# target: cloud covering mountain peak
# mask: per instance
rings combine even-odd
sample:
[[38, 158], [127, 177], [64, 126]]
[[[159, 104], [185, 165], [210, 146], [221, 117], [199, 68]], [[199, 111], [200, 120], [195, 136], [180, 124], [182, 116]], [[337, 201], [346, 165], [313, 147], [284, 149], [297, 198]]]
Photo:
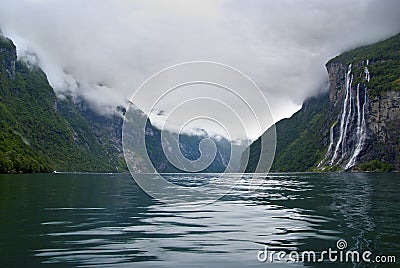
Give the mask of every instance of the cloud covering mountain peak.
[[[50, 83], [58, 94], [73, 94], [82, 96], [100, 110], [104, 107], [124, 104], [147, 78], [166, 67], [183, 62], [198, 60], [213, 61], [231, 65], [249, 75], [260, 87], [270, 103], [275, 119], [290, 116], [307, 97], [317, 94], [326, 88], [327, 76], [324, 66], [325, 62], [345, 50], [384, 39], [400, 31], [400, 2], [395, 0], [281, 1], [196, 0], [182, 1], [175, 0], [111, 1], [101, 0], [71, 1], [27, 0], [15, 1], [1, 0], [0, 5], [0, 26], [4, 34], [12, 38], [17, 46], [19, 56], [36, 62], [46, 73]], [[254, 138], [262, 133], [252, 133]]]

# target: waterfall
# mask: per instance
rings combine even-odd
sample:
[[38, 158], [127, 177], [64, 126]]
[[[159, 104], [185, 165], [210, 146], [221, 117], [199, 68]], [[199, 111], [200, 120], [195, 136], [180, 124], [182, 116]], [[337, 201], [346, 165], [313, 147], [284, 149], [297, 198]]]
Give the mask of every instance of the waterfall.
[[325, 155], [324, 159], [319, 163], [317, 167], [321, 167], [322, 165], [331, 154], [332, 152], [334, 141], [334, 127], [335, 127], [337, 122], [336, 122], [331, 126], [330, 131], [330, 142], [327, 153]]
[[347, 164], [346, 163], [345, 169], [348, 169], [354, 166], [357, 158], [364, 146], [366, 138], [367, 131], [366, 124], [366, 120], [365, 116], [366, 112], [366, 105], [368, 101], [367, 96], [367, 88], [365, 88], [364, 99], [364, 101], [362, 109], [362, 121], [360, 122], [360, 126], [357, 130], [357, 134], [358, 142], [351, 158]]
[[[358, 84], [357, 87], [357, 105], [358, 109], [357, 126], [357, 141], [358, 141], [353, 154], [348, 163], [346, 164], [345, 169], [348, 169], [354, 166], [356, 162], [356, 160], [362, 150], [364, 146], [367, 134], [366, 118], [365, 117], [367, 107], [366, 107], [368, 100], [367, 91], [367, 87], [365, 87], [364, 94], [364, 101], [362, 109], [362, 121], [361, 119], [359, 93], [359, 88], [360, 84]], [[365, 79], [368, 83], [370, 80], [370, 75], [369, 71], [367, 67], [366, 66], [364, 70], [365, 74]], [[367, 60], [367, 65], [369, 64], [369, 60]]]
[[333, 164], [336, 160], [338, 156], [340, 147], [342, 145], [344, 134], [345, 122], [347, 114], [347, 108], [349, 100], [349, 97], [351, 89], [351, 78], [352, 80], [351, 73], [351, 69], [352, 65], [351, 64], [348, 66], [348, 70], [347, 73], [345, 77], [346, 81], [346, 94], [344, 102], [343, 111], [341, 116], [340, 131], [339, 139], [336, 145], [334, 153], [329, 165], [333, 165]]
[[357, 105], [357, 134], [359, 133], [361, 125], [361, 120], [360, 103], [360, 99], [359, 95], [360, 87], [360, 83], [358, 83], [357, 86], [357, 99], [356, 97]]
[[330, 154], [332, 150], [334, 139], [334, 128], [336, 124], [336, 122], [331, 126], [330, 131], [330, 143], [328, 149], [328, 154]]
[[351, 122], [352, 118], [352, 108], [353, 100], [352, 87], [353, 75], [351, 75], [351, 78], [349, 88], [349, 110], [347, 115], [343, 138], [342, 145], [342, 156], [339, 162], [341, 162], [346, 155], [347, 151], [347, 139], [348, 127]]
[[364, 68], [365, 75], [365, 79], [368, 83], [370, 80], [370, 75], [369, 71], [367, 67]]
[[[345, 89], [342, 113], [339, 114], [340, 122], [339, 136], [335, 145], [334, 136], [334, 129], [336, 123], [331, 126], [330, 131], [330, 144], [324, 158], [318, 165], [318, 167], [322, 167], [327, 164], [331, 166], [336, 165], [344, 165], [344, 169], [350, 169], [355, 165], [363, 149], [364, 149], [367, 138], [367, 121], [366, 117], [368, 112], [368, 91], [367, 86], [363, 87], [364, 83], [357, 83], [357, 87], [353, 90], [352, 85], [353, 81], [352, 64], [350, 64], [345, 75]], [[370, 80], [370, 74], [366, 66], [364, 69], [364, 78], [367, 84]], [[366, 65], [368, 65], [370, 61], [366, 60]], [[364, 91], [364, 99], [362, 93], [363, 89]], [[328, 159], [330, 159], [329, 163], [326, 163]], [[362, 72], [359, 76], [363, 77]]]

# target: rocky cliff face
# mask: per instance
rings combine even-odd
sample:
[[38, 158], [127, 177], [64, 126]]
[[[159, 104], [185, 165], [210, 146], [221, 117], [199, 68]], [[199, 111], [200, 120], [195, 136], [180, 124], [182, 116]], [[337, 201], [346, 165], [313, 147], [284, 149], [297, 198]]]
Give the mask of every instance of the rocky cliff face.
[[369, 129], [371, 131], [371, 135], [376, 142], [370, 144], [370, 150], [375, 153], [370, 157], [381, 159], [385, 162], [393, 165], [396, 170], [400, 170], [400, 91], [387, 91], [375, 97], [370, 101], [370, 105], [368, 121]]
[[[231, 150], [231, 143], [227, 140], [223, 138], [215, 138], [204, 133], [202, 136], [182, 134], [178, 135], [179, 148], [183, 156], [187, 159], [193, 161], [203, 157], [209, 159], [213, 159], [209, 166], [198, 172], [203, 173], [215, 173], [224, 172], [226, 167], [228, 171], [233, 171], [231, 167], [227, 167], [228, 166]], [[149, 120], [146, 126], [146, 145], [148, 154], [153, 165], [158, 172], [165, 173], [179, 173], [184, 171], [174, 166], [167, 158], [162, 146], [162, 139], [160, 130], [152, 126]], [[214, 158], [211, 152], [205, 151], [205, 155], [201, 155], [199, 148], [201, 140], [205, 138], [209, 138], [216, 144], [216, 154]], [[173, 152], [171, 143], [175, 142], [176, 137], [172, 134], [171, 140], [164, 138], [165, 150], [168, 152]], [[189, 165], [189, 171], [192, 166]], [[167, 133], [164, 137], [169, 135]]]
[[[117, 171], [127, 171], [125, 164], [122, 140], [122, 132], [124, 116], [126, 112], [125, 108], [121, 106], [117, 107], [113, 114], [101, 115], [92, 109], [89, 103], [81, 98], [75, 98], [75, 101], [70, 100], [67, 107], [73, 106], [86, 121], [90, 127], [96, 138], [106, 151], [108, 157], [115, 166]], [[163, 150], [161, 142], [161, 131], [152, 125], [146, 115], [138, 111], [143, 119], [147, 121], [145, 133], [147, 153], [154, 167], [158, 172], [165, 173], [178, 173], [182, 171], [172, 165], [168, 160]], [[210, 137], [216, 143], [217, 149], [217, 154], [214, 160], [208, 168], [202, 172], [223, 172], [228, 164], [225, 158], [229, 159], [230, 153], [230, 142], [225, 139], [218, 140]], [[180, 150], [185, 157], [189, 159], [194, 160], [200, 157], [199, 146], [200, 141], [208, 136], [200, 136], [180, 134], [179, 139]], [[135, 172], [142, 172], [140, 156], [132, 156], [133, 162], [130, 163]], [[131, 128], [132, 134], [132, 138], [135, 139], [140, 135], [136, 132], [142, 129]], [[58, 103], [61, 112], [66, 101]], [[170, 147], [167, 140], [166, 151]]]
[[[129, 106], [126, 115], [123, 137], [124, 143], [124, 154], [129, 165], [130, 171], [137, 173], [152, 173], [155, 171], [162, 173], [174, 173], [191, 172], [195, 165], [184, 164], [188, 162], [179, 157], [178, 149], [183, 157], [189, 162], [201, 159], [208, 159], [209, 165], [197, 171], [200, 172], [215, 173], [234, 170], [239, 167], [228, 165], [231, 152], [231, 144], [227, 139], [210, 136], [205, 132], [201, 135], [189, 135], [184, 133], [178, 134], [166, 130], [162, 131], [152, 125], [151, 122], [141, 110]], [[200, 142], [205, 138], [213, 141], [216, 146], [216, 154], [212, 155], [212, 151], [206, 150], [200, 151]], [[145, 126], [145, 130], [143, 134], [143, 126]], [[145, 145], [144, 149], [142, 144]], [[147, 158], [150, 162], [146, 161]]]
[[[329, 61], [326, 66], [329, 77], [329, 90], [326, 95], [315, 97], [305, 102], [301, 110], [288, 119], [282, 120], [276, 124], [277, 136], [277, 149], [272, 169], [274, 171], [337, 171], [342, 170], [355, 171], [359, 170], [377, 171], [400, 170], [400, 33], [390, 39], [371, 45], [346, 52]], [[250, 147], [250, 152], [256, 152], [259, 145], [257, 140]], [[255, 158], [249, 160], [249, 167], [254, 166]], [[253, 170], [248, 167], [248, 173]]]
[[15, 46], [12, 41], [8, 39], [1, 35], [1, 32], [0, 34], [0, 43], [1, 41], [0, 50], [0, 72], [4, 73], [5, 77], [8, 78], [13, 79], [15, 78], [16, 66], [17, 57], [16, 50]]
[[398, 86], [400, 75], [398, 71], [399, 67], [399, 50], [400, 38], [398, 34], [389, 40], [373, 45], [348, 52], [328, 62], [327, 67], [330, 85], [329, 92], [331, 117], [337, 115], [336, 121], [331, 119], [331, 127], [329, 133], [329, 142], [327, 152], [317, 167], [323, 170], [330, 169], [356, 170], [371, 169], [368, 165], [373, 162], [377, 169], [400, 169], [400, 101], [400, 92]]
[[[367, 121], [369, 117], [369, 105], [368, 84], [370, 81], [370, 74], [368, 68], [369, 60], [361, 62], [357, 67], [350, 63], [346, 69], [343, 63], [337, 62], [327, 64], [330, 84], [329, 94], [330, 100], [330, 110], [338, 113], [337, 118], [331, 116], [331, 126], [329, 132], [329, 143], [327, 151], [323, 159], [317, 166], [322, 169], [335, 166], [344, 169], [352, 169], [364, 156], [365, 152], [368, 148], [367, 143], [371, 139]], [[364, 77], [355, 84], [356, 79], [354, 77], [358, 73], [354, 73], [352, 68], [358, 69], [363, 67], [364, 71]]]
[[340, 63], [334, 62], [335, 63], [327, 64], [326, 68], [327, 68], [329, 83], [329, 98], [332, 106], [336, 108], [337, 108], [342, 104], [342, 100], [344, 99], [345, 90], [343, 90], [345, 86], [346, 65], [345, 67], [344, 64]]

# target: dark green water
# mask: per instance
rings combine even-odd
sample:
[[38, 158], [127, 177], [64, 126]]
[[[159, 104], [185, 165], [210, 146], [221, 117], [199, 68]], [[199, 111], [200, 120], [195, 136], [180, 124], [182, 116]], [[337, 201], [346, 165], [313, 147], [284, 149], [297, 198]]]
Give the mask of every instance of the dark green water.
[[[245, 181], [241, 183], [228, 195], [219, 201], [207, 206], [190, 210], [164, 205], [148, 197], [134, 182], [129, 175], [74, 175], [70, 174], [0, 175], [0, 267], [236, 267], [270, 267], [271, 263], [257, 261], [257, 252], [267, 247], [274, 250], [297, 251], [311, 250], [319, 252], [336, 247], [336, 240], [345, 239], [347, 243], [347, 250], [370, 251], [375, 255], [392, 255], [397, 257], [397, 264], [386, 264], [381, 267], [398, 267], [400, 258], [400, 174], [355, 174], [274, 174], [267, 177], [261, 176], [256, 179], [264, 181], [262, 187], [255, 192], [249, 191]], [[273, 265], [294, 267], [306, 265], [318, 267], [365, 267], [365, 263], [282, 263]]]

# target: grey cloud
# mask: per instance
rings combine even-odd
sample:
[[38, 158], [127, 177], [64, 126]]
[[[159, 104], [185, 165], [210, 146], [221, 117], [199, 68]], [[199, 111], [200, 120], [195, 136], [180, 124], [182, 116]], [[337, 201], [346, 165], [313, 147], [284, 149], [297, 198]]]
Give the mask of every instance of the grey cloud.
[[[381, 40], [400, 31], [400, 0], [355, 0], [319, 1], [313, 0], [295, 1], [291, 0], [271, 1], [258, 0], [250, 1], [228, 0], [221, 1], [203, 0], [169, 0], [118, 1], [94, 0], [77, 1], [63, 0], [54, 1], [48, 0], [1, 0], [0, 5], [0, 26], [4, 33], [15, 40], [20, 56], [33, 60], [32, 52], [36, 53], [38, 64], [45, 70], [51, 84], [59, 94], [67, 92], [84, 96], [97, 107], [115, 106], [125, 102], [146, 79], [163, 68], [186, 61], [201, 60], [215, 61], [234, 66], [248, 75], [258, 84], [268, 99], [276, 120], [291, 115], [307, 97], [317, 94], [326, 88], [327, 77], [324, 65], [327, 60], [348, 49]], [[260, 134], [253, 132], [253, 138]]]

